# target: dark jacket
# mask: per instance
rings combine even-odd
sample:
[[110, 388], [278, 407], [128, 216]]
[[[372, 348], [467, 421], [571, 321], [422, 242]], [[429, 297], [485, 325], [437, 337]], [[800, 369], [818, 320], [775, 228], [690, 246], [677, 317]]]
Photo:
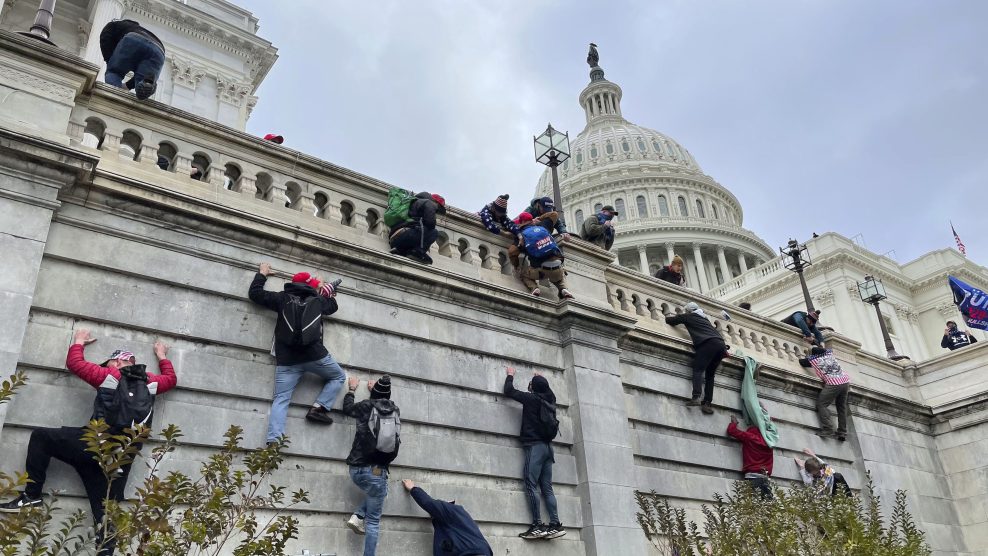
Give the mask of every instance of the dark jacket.
[[[303, 299], [318, 295], [315, 289], [305, 284], [297, 283], [286, 283], [282, 292], [271, 292], [263, 289], [267, 278], [258, 272], [250, 285], [248, 295], [253, 302], [277, 312], [279, 321], [275, 326], [280, 326], [282, 321], [280, 314], [290, 295], [295, 295]], [[321, 341], [308, 346], [297, 347], [291, 346], [275, 341], [274, 348], [276, 363], [280, 365], [292, 365], [314, 361], [321, 359], [327, 355], [328, 351]], [[331, 315], [339, 309], [335, 298], [320, 297], [323, 315]]]
[[546, 442], [538, 432], [539, 424], [539, 416], [542, 400], [555, 404], [556, 398], [549, 386], [548, 382], [543, 376], [533, 376], [532, 381], [533, 392], [522, 392], [513, 387], [513, 376], [507, 375], [504, 385], [504, 394], [522, 404], [522, 418], [520, 432], [520, 439], [523, 445], [527, 446]]
[[376, 406], [379, 412], [385, 412], [396, 411], [400, 418], [400, 411], [396, 404], [389, 399], [369, 399], [354, 403], [355, 397], [354, 392], [348, 392], [344, 398], [342, 409], [343, 413], [354, 418], [356, 423], [356, 430], [350, 453], [346, 461], [347, 465], [360, 467], [371, 466], [387, 467], [397, 456], [397, 451], [393, 454], [380, 454], [376, 449], [377, 440], [373, 435], [368, 423], [372, 408]]
[[502, 230], [510, 233], [516, 236], [520, 231], [517, 225], [508, 217], [506, 212], [499, 213], [492, 209], [491, 204], [487, 204], [479, 213], [479, 215], [485, 228], [493, 234], [501, 234]]
[[706, 317], [692, 313], [684, 313], [679, 315], [666, 316], [666, 323], [672, 325], [685, 325], [695, 347], [713, 339], [723, 342], [723, 336], [717, 331]]
[[602, 220], [601, 215], [595, 215], [585, 220], [582, 227], [581, 234], [581, 238], [598, 246], [609, 251], [613, 244], [614, 238], [614, 228], [605, 225], [606, 220]]
[[160, 47], [163, 54], [165, 51], [164, 45], [158, 37], [135, 21], [126, 19], [112, 21], [104, 27], [100, 34], [100, 48], [104, 61], [109, 61], [117, 46], [124, 36], [132, 32], [140, 35], [148, 39]]
[[977, 342], [977, 339], [972, 335], [957, 329], [948, 334], [944, 334], [941, 344], [941, 348], [946, 348], [952, 351], [954, 350]]
[[445, 214], [446, 210], [431, 198], [431, 194], [427, 192], [420, 192], [415, 195], [416, 198], [409, 207], [408, 220], [398, 225], [391, 229], [392, 237], [396, 231], [407, 227], [412, 228], [420, 226], [427, 230], [433, 230], [436, 226], [436, 214]]
[[[531, 199], [530, 206], [522, 212], [527, 212], [530, 214], [536, 219], [543, 215], [553, 211], [543, 211], [538, 204], [541, 198]], [[552, 228], [548, 231], [558, 233], [568, 233], [563, 219], [560, 212], [560, 217], [555, 220]]]
[[676, 285], [685, 286], [686, 282], [684, 275], [680, 273], [671, 270], [669, 266], [664, 266], [656, 273], [655, 277], [659, 279]]
[[416, 486], [411, 491], [411, 495], [417, 504], [431, 516], [434, 529], [434, 543], [433, 552], [434, 556], [493, 556], [493, 551], [474, 520], [462, 506], [445, 501], [434, 500], [422, 489]]

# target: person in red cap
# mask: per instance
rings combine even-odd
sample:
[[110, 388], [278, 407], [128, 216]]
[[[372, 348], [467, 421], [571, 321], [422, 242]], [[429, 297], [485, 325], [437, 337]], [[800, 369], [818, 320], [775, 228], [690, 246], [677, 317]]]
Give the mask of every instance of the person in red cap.
[[446, 213], [445, 200], [441, 195], [424, 192], [419, 192], [410, 206], [408, 212], [408, 219], [392, 228], [389, 238], [391, 253], [409, 257], [430, 266], [434, 262], [427, 252], [438, 237], [438, 231], [436, 227], [436, 214], [442, 215]]
[[293, 391], [305, 373], [312, 373], [325, 380], [322, 390], [306, 415], [306, 421], [328, 425], [333, 422], [329, 412], [346, 379], [344, 371], [323, 344], [322, 318], [338, 311], [335, 287], [306, 272], [296, 273], [281, 292], [265, 291], [264, 286], [271, 271], [270, 263], [261, 263], [248, 291], [249, 298], [255, 303], [278, 313], [273, 348], [276, 364], [274, 396], [270, 412], [266, 441], [273, 442], [284, 434], [286, 418]]
[[264, 136], [264, 140], [269, 141], [281, 145], [284, 140], [283, 136], [275, 134], [269, 133]]

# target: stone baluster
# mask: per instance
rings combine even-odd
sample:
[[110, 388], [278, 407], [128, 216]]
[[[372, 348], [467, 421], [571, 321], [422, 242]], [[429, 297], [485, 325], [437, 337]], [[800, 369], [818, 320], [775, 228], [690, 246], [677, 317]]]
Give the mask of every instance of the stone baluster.
[[71, 121], [68, 123], [67, 133], [70, 139], [70, 144], [73, 146], [80, 146], [83, 140], [86, 126], [82, 124]]
[[256, 182], [256, 178], [244, 175], [242, 175], [238, 181], [238, 189], [242, 197], [249, 199], [254, 199], [257, 191]]
[[141, 151], [138, 159], [141, 164], [147, 166], [157, 167], [158, 152], [159, 148], [157, 145], [141, 144]]
[[179, 152], [181, 153], [176, 154], [174, 162], [174, 169], [175, 173], [186, 178], [190, 178], [192, 172], [193, 166], [192, 167], [193, 158], [187, 154]]
[[209, 166], [207, 175], [209, 184], [214, 188], [218, 190], [225, 189], [225, 168], [222, 166], [217, 164], [213, 164]]
[[120, 144], [122, 137], [120, 134], [116, 134], [106, 130], [100, 150], [108, 154], [106, 155], [115, 154], [119, 154]]
[[302, 194], [299, 199], [297, 205], [303, 216], [309, 218], [319, 218], [316, 214], [316, 204], [313, 196], [306, 194]]

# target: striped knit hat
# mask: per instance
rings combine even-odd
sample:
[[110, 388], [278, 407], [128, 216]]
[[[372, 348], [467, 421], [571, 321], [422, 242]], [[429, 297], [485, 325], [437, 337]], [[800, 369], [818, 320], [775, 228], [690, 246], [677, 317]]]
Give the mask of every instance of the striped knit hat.
[[384, 375], [376, 381], [371, 391], [370, 397], [373, 399], [390, 399], [391, 395], [391, 379], [389, 375]]
[[509, 198], [509, 194], [504, 194], [497, 197], [493, 203], [494, 210], [500, 213], [505, 213], [507, 210], [507, 202]]
[[135, 356], [133, 352], [118, 349], [112, 352], [109, 358], [101, 364], [102, 367], [106, 367], [110, 361], [117, 360], [123, 360], [129, 362], [135, 359]]

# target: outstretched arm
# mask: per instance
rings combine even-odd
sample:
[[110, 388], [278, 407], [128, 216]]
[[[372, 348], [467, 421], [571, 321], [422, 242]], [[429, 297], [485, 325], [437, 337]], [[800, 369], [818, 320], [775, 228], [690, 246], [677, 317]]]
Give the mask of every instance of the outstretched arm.
[[167, 357], [168, 346], [159, 340], [154, 343], [154, 351], [158, 361], [160, 374], [148, 373], [148, 383], [157, 385], [154, 394], [162, 394], [174, 388], [177, 384], [177, 377], [173, 365]]
[[260, 263], [259, 270], [252, 281], [249, 287], [248, 294], [249, 299], [255, 303], [275, 311], [279, 310], [278, 301], [281, 295], [277, 292], [270, 292], [263, 289], [267, 278], [271, 271], [271, 266], [267, 263]]
[[421, 488], [408, 481], [411, 485], [410, 494], [418, 505], [424, 510], [430, 514], [434, 521], [441, 523], [446, 521], [446, 509], [443, 503], [432, 498]]
[[515, 370], [511, 367], [507, 367], [507, 375], [505, 381], [503, 390], [505, 395], [517, 401], [522, 402], [528, 397], [534, 395], [517, 390], [513, 385], [513, 381]]
[[99, 388], [105, 380], [107, 376], [111, 374], [111, 369], [103, 367], [85, 360], [84, 352], [85, 346], [91, 344], [97, 340], [91, 336], [89, 330], [85, 329], [79, 329], [74, 334], [73, 343], [69, 348], [66, 360], [66, 366], [68, 370], [95, 388]]

